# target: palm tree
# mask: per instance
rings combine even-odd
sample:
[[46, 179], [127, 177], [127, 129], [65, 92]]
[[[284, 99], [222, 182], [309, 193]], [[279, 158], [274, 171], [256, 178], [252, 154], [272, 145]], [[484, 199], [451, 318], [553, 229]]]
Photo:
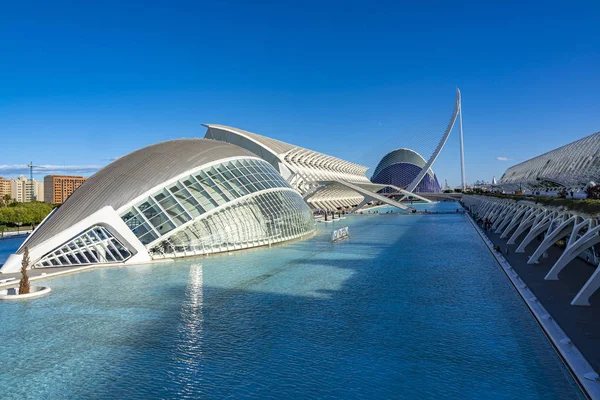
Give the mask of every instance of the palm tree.
[[29, 247], [25, 246], [24, 251], [21, 270], [21, 275], [22, 275], [19, 286], [19, 294], [26, 294], [30, 293], [30, 287], [29, 280], [27, 274], [27, 269], [29, 266], [29, 253], [28, 248]]

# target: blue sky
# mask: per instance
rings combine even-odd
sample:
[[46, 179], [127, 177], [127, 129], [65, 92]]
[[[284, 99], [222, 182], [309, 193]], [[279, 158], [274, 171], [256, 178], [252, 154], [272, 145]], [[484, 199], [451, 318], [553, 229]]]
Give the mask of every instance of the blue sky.
[[[600, 130], [600, 34], [600, 2], [444, 2], [440, 1], [382, 2], [125, 2], [21, 2], [4, 3], [0, 19], [0, 76], [0, 176], [18, 175], [20, 166], [29, 162], [48, 166], [47, 171], [62, 170], [86, 174], [120, 156], [148, 144], [179, 137], [203, 137], [202, 123], [218, 123], [238, 127], [374, 167], [379, 158], [395, 147], [412, 147], [426, 155], [441, 135], [453, 106], [455, 86], [462, 88], [467, 176], [469, 182], [500, 176], [508, 166]], [[458, 136], [455, 130], [434, 168], [440, 180], [459, 184]]]

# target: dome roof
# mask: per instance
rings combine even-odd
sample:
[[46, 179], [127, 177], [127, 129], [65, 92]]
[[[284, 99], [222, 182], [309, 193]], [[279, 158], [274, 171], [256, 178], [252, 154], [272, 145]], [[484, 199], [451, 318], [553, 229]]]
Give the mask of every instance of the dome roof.
[[128, 154], [107, 165], [89, 178], [41, 225], [33, 233], [24, 244], [31, 247], [39, 244], [104, 207], [111, 206], [116, 210], [160, 184], [186, 172], [211, 162], [231, 157], [243, 156], [256, 158], [254, 154], [240, 147], [219, 141], [193, 138], [194, 139], [179, 139], [167, 141], [148, 146]]
[[[413, 150], [405, 148], [400, 148], [390, 152], [383, 157], [377, 166], [372, 176], [375, 177], [383, 170], [388, 167], [394, 164], [405, 163], [411, 164], [416, 166], [422, 168], [426, 165], [426, 161], [420, 154]], [[428, 174], [433, 178], [434, 174], [430, 167]]]

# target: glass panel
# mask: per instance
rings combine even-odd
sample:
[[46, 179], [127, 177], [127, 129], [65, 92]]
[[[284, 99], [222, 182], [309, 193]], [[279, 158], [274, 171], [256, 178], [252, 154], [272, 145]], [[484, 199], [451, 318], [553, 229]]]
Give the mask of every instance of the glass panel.
[[169, 220], [165, 220], [162, 224], [156, 227], [156, 229], [161, 236], [169, 232], [175, 228], [176, 227], [174, 223]]
[[171, 230], [175, 227], [173, 223], [169, 220], [155, 203], [152, 199], [149, 199], [138, 206], [138, 207], [144, 215], [157, 230], [159, 233], [163, 234]]
[[138, 238], [142, 236], [147, 233], [147, 232], [152, 230], [149, 224], [150, 223], [144, 222], [143, 224], [139, 225], [131, 231], [138, 237]]
[[155, 197], [159, 203], [163, 208], [172, 221], [178, 226], [190, 220], [190, 217], [180, 205], [174, 199], [171, 194], [164, 190]]
[[147, 244], [153, 241], [159, 237], [153, 232], [155, 231], [149, 230], [151, 231], [147, 231], [145, 234], [140, 236], [139, 239], [143, 244]]
[[226, 201], [229, 201], [237, 196], [233, 195], [235, 194], [230, 193], [228, 189], [224, 184], [224, 180], [217, 171], [213, 168], [206, 171], [215, 184], [215, 190], [222, 194]]
[[229, 201], [229, 199], [223, 192], [215, 182], [209, 177], [207, 173], [211, 171], [200, 171], [199, 176], [203, 177], [202, 183], [205, 187], [206, 190], [210, 193], [213, 198], [215, 198], [220, 205], [225, 203]]
[[193, 196], [182, 184], [178, 182], [177, 184], [170, 187], [169, 189], [177, 199], [185, 208], [188, 213], [194, 218], [195, 218], [206, 211]]
[[214, 208], [218, 205], [203, 188], [193, 177], [189, 179], [184, 181], [185, 186], [190, 192], [199, 202], [204, 209], [204, 210], [208, 211]]
[[168, 212], [169, 210], [177, 204], [170, 194], [167, 190], [163, 190], [157, 194], [153, 196], [155, 200], [156, 201], [157, 201], [164, 210]]
[[265, 188], [254, 175], [251, 174], [246, 176], [246, 178], [252, 182], [255, 187], [259, 190], [264, 190]]
[[245, 188], [250, 193], [256, 192], [258, 189], [244, 176], [247, 174], [247, 170], [245, 174], [242, 169], [232, 169], [231, 171], [241, 183]]

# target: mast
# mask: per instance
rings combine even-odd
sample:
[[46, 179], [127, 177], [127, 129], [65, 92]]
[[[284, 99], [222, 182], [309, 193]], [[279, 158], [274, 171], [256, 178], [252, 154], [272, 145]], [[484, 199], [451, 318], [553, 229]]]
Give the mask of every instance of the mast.
[[[462, 112], [462, 108], [461, 99], [459, 95], [459, 129], [460, 151], [461, 173], [461, 181], [463, 192], [466, 190], [466, 179], [465, 175], [464, 154], [464, 146], [463, 133]], [[456, 90], [460, 93], [459, 89]]]

